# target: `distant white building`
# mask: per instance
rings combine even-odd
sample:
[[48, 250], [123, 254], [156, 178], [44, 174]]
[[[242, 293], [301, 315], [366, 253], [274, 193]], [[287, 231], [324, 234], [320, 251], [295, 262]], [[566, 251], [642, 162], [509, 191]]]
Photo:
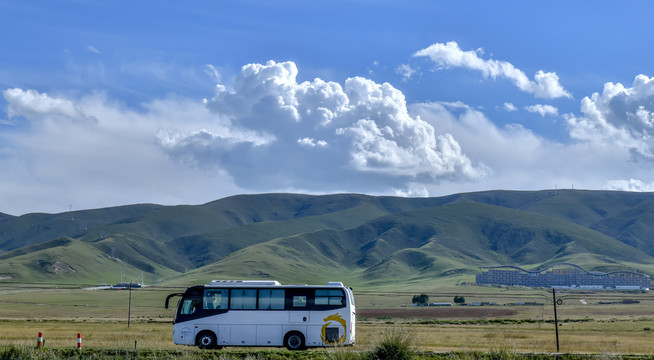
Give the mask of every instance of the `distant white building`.
[[596, 289], [637, 290], [648, 290], [651, 286], [651, 280], [649, 275], [631, 271], [616, 271], [607, 273], [592, 271], [588, 271], [577, 265], [568, 263], [558, 263], [538, 271], [529, 271], [516, 266], [507, 265], [492, 267], [481, 267], [482, 273], [476, 275], [476, 284], [536, 287], [563, 288]]

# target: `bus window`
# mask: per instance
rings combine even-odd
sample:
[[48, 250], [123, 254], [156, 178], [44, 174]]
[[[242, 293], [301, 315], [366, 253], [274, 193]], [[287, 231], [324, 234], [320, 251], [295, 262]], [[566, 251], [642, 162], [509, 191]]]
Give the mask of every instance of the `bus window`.
[[183, 296], [181, 305], [179, 308], [179, 315], [189, 315], [198, 313], [201, 309], [202, 305], [202, 290], [200, 289], [194, 288], [187, 291]]
[[203, 303], [204, 301], [204, 309], [209, 310], [228, 310], [228, 289], [205, 289], [204, 292]]
[[284, 308], [285, 291], [282, 289], [271, 290], [269, 289], [259, 289], [259, 309], [266, 310], [283, 310]]
[[199, 299], [195, 298], [185, 298], [183, 300], [180, 312], [181, 315], [188, 315], [195, 314], [199, 312], [201, 308], [201, 302]]
[[324, 289], [319, 290], [315, 290], [315, 305], [340, 306], [344, 305], [344, 295], [342, 290], [338, 289]]
[[230, 304], [230, 309], [256, 309], [257, 291], [256, 289], [234, 289], [231, 291]]
[[294, 295], [293, 298], [292, 303], [294, 308], [303, 308], [307, 307], [307, 296], [303, 295]]
[[182, 305], [180, 310], [180, 314], [183, 315], [188, 315], [192, 314], [193, 310], [193, 300], [191, 299], [183, 299]]

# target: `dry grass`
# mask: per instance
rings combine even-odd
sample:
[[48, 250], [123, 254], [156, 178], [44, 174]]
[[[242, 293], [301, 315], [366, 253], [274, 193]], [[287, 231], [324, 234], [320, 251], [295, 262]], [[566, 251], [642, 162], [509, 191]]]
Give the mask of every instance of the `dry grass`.
[[[493, 351], [499, 349], [512, 352], [555, 352], [556, 345], [553, 325], [524, 324], [496, 325], [413, 325], [359, 324], [357, 328], [357, 344], [353, 349], [363, 351], [371, 351], [378, 341], [379, 334], [399, 327], [411, 332], [415, 346], [420, 351]], [[133, 323], [128, 330], [126, 323], [108, 322], [31, 321], [0, 321], [0, 346], [36, 346], [38, 331], [44, 332], [45, 347], [62, 348], [76, 348], [77, 332], [82, 334], [82, 344], [83, 348], [118, 349], [134, 349], [136, 343], [137, 349], [174, 350], [182, 350], [190, 348], [172, 344], [172, 325], [167, 323]], [[644, 326], [654, 328], [654, 322], [616, 321], [612, 322], [573, 324], [566, 324], [560, 328], [560, 351], [566, 353], [635, 354], [650, 354], [654, 352], [653, 331], [643, 330]]]
[[82, 346], [92, 348], [125, 349], [133, 349], [135, 345], [139, 348], [158, 349], [180, 349], [172, 343], [172, 325], [168, 323], [134, 323], [128, 328], [126, 323], [108, 322], [96, 322], [46, 321], [0, 321], [0, 345], [36, 346], [38, 332], [43, 332], [46, 347], [63, 348], [69, 347], [74, 349], [77, 345], [77, 334], [82, 334]]
[[[556, 341], [554, 328], [552, 324], [539, 325], [535, 324], [483, 325], [405, 325], [403, 327], [411, 329], [415, 335], [417, 348], [423, 351], [490, 351], [498, 347], [515, 352], [526, 352], [547, 353], [556, 351]], [[618, 321], [611, 323], [589, 323], [560, 326], [560, 351], [566, 353], [599, 353], [622, 354], [650, 354], [654, 352], [653, 331], [643, 330], [644, 327], [653, 326], [651, 321], [648, 326], [640, 323], [634, 332], [631, 321]], [[391, 325], [371, 324], [359, 324], [358, 328], [357, 348], [368, 350], [374, 343], [374, 334]]]

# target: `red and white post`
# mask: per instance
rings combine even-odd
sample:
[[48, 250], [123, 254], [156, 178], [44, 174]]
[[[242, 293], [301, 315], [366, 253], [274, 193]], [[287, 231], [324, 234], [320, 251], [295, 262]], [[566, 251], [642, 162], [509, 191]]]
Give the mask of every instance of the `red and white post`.
[[77, 335], [77, 349], [80, 350], [81, 350], [82, 342], [81, 334], [79, 332]]
[[43, 346], [43, 332], [38, 332], [37, 343], [37, 348], [42, 348]]

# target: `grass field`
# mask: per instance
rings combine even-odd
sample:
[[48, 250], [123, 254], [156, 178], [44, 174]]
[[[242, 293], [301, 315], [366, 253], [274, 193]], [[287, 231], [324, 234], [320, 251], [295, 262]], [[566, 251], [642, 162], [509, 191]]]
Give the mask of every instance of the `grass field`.
[[[480, 351], [489, 352], [500, 348], [517, 353], [546, 353], [557, 352], [553, 324], [478, 324], [474, 323], [437, 325], [362, 323], [357, 326], [358, 333], [357, 344], [352, 350], [367, 351], [372, 349], [380, 333], [389, 329], [399, 329], [410, 332], [419, 351]], [[0, 321], [1, 334], [0, 347], [12, 346], [35, 347], [38, 333], [43, 331], [46, 348], [76, 348], [78, 332], [82, 335], [83, 348], [113, 350], [176, 350], [184, 352], [196, 352], [195, 348], [173, 345], [172, 340], [172, 325], [162, 323], [133, 323], [128, 329], [126, 323], [107, 322], [39, 321]], [[560, 352], [566, 353], [627, 354], [654, 354], [654, 332], [643, 328], [654, 328], [654, 320], [644, 320], [628, 321], [618, 320], [611, 322], [593, 322], [566, 324], [560, 329]]]
[[[469, 286], [452, 286], [435, 289], [424, 289], [430, 296], [431, 302], [451, 302], [455, 295], [465, 296], [467, 302], [495, 302], [496, 306], [413, 307], [409, 305], [412, 295], [408, 290], [385, 291], [381, 289], [363, 289], [356, 293], [357, 307], [357, 343], [351, 350], [368, 351], [373, 347], [381, 332], [400, 329], [411, 333], [418, 351], [481, 351], [488, 352], [500, 349], [512, 352], [547, 353], [556, 351], [551, 293], [545, 290], [488, 288]], [[14, 346], [33, 347], [36, 343], [38, 332], [44, 332], [46, 348], [75, 348], [78, 333], [82, 334], [83, 348], [118, 350], [144, 349], [195, 352], [193, 348], [177, 346], [172, 343], [172, 326], [173, 310], [162, 308], [165, 295], [181, 290], [177, 288], [153, 287], [133, 291], [129, 327], [127, 323], [128, 317], [129, 291], [90, 290], [44, 286], [33, 287], [0, 286], [0, 347]], [[560, 351], [566, 353], [626, 354], [654, 354], [654, 297], [649, 293], [602, 292], [590, 293], [562, 292], [557, 295], [564, 303], [558, 307]], [[520, 302], [535, 302], [543, 305], [520, 306], [499, 305]]]

